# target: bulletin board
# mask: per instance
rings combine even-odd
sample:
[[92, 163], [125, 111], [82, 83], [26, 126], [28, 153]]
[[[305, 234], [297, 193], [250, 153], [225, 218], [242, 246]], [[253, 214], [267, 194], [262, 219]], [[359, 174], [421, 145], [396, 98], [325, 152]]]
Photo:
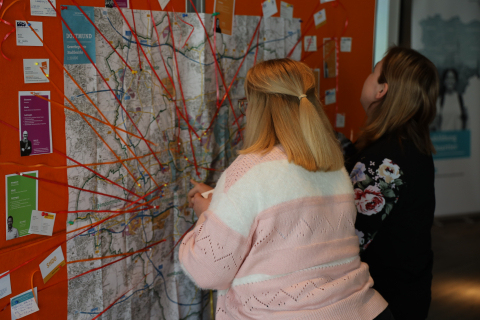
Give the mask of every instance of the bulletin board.
[[[294, 17], [302, 19], [302, 35], [317, 35], [317, 51], [312, 53], [302, 52], [302, 60], [313, 69], [320, 68], [320, 94], [321, 100], [325, 99], [325, 90], [337, 88], [337, 103], [326, 105], [325, 109], [329, 118], [333, 124], [337, 113], [345, 114], [345, 127], [336, 129], [354, 140], [365, 119], [365, 114], [359, 102], [364, 80], [372, 70], [375, 1], [342, 0], [320, 4], [318, 0], [290, 1], [294, 6]], [[52, 60], [43, 47], [16, 47], [14, 32], [4, 42], [2, 46], [4, 54], [12, 59], [9, 61], [0, 56], [0, 63], [2, 74], [0, 78], [1, 97], [0, 150], [0, 167], [1, 177], [18, 172], [38, 170], [39, 175], [66, 184], [67, 180], [65, 157], [60, 155], [66, 153], [65, 123], [65, 112], [59, 108], [51, 108], [53, 153], [31, 157], [21, 157], [18, 144], [19, 136], [18, 91], [50, 91], [52, 101], [63, 102], [63, 97], [54, 90], [50, 83], [32, 84], [24, 84], [23, 73], [23, 59], [46, 58]], [[9, 298], [31, 288], [32, 275], [38, 268], [39, 263], [45, 259], [51, 251], [61, 245], [65, 252], [67, 215], [57, 214], [53, 237], [31, 235], [12, 240], [6, 241], [5, 214], [5, 196], [0, 196], [0, 205], [2, 209], [0, 233], [0, 273], [13, 269], [35, 257], [35, 259], [11, 273], [12, 295], [0, 300], [0, 319], [10, 319]], [[38, 287], [40, 311], [24, 318], [27, 319], [67, 319], [68, 285], [66, 268], [62, 268], [45, 286], [38, 271], [33, 277], [33, 286]], [[26, 19], [43, 22], [44, 39], [57, 57], [63, 60], [62, 25], [59, 17], [30, 17], [30, 6], [28, 0], [22, 0], [13, 4], [4, 15], [3, 19], [10, 22]], [[323, 78], [323, 38], [349, 37], [353, 39], [351, 52], [338, 52], [337, 63], [337, 78]], [[38, 198], [38, 206], [42, 211], [55, 212], [65, 210], [68, 206], [68, 187], [39, 182]], [[237, 0], [235, 10], [236, 15], [262, 15], [261, 1], [255, 0]], [[321, 9], [326, 9], [327, 23], [316, 30], [315, 26], [308, 28], [308, 22], [313, 20], [312, 15]], [[63, 88], [63, 71], [51, 62], [49, 76], [59, 88]], [[171, 0], [165, 11], [185, 12], [185, 0]], [[104, 1], [92, 0], [83, 0], [78, 3], [83, 6], [104, 7]], [[11, 31], [11, 26], [0, 22], [0, 39]], [[148, 10], [147, 1], [133, 1], [134, 8]], [[206, 0], [206, 13], [213, 13], [214, 0]], [[57, 7], [72, 4], [67, 0], [57, 0]], [[153, 10], [161, 10], [158, 1], [152, 1]], [[3, 5], [1, 12], [15, 1], [6, 0]], [[5, 184], [1, 182], [0, 194], [5, 195]], [[278, 13], [274, 16], [279, 16], [281, 3], [278, 3]], [[43, 290], [49, 285], [59, 283]], [[45, 254], [39, 254], [49, 249]]]

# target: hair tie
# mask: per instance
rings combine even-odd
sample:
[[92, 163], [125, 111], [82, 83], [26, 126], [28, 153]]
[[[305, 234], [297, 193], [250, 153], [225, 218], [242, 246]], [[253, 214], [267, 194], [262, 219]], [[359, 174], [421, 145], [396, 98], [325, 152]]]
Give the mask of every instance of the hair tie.
[[301, 101], [302, 98], [306, 98], [308, 96], [305, 94], [301, 94], [303, 95], [298, 96], [299, 100]]

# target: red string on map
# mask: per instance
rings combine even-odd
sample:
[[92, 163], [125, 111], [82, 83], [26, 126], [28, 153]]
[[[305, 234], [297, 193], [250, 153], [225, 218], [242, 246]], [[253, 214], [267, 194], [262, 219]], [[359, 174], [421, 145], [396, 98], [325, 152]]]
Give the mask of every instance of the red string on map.
[[[173, 89], [173, 92], [176, 93], [176, 90], [175, 83], [166, 65], [165, 60], [163, 56], [160, 43], [160, 39], [151, 6], [150, 0], [147, 1], [149, 8], [150, 14], [152, 22], [156, 35], [159, 51], [162, 61], [163, 64], [171, 85]], [[172, 101], [174, 102], [176, 110], [177, 117], [180, 117], [180, 115], [185, 119], [179, 110], [178, 105], [177, 107], [176, 101], [162, 83], [162, 85]], [[179, 142], [178, 143], [176, 143], [177, 152], [180, 153], [180, 149], [181, 143]], [[177, 134], [178, 140], [178, 142], [179, 140], [181, 129], [179, 125]], [[188, 126], [190, 125], [187, 120], [186, 122]]]
[[[84, 228], [91, 228], [96, 226], [104, 222], [122, 214], [127, 213], [131, 213], [141, 211], [152, 208], [152, 206], [146, 206], [148, 203], [154, 201], [160, 197], [154, 197], [148, 201], [144, 204], [141, 204], [137, 206], [130, 210], [123, 211], [108, 211], [112, 213], [117, 212], [117, 214], [113, 216], [105, 218], [99, 222], [71, 231], [67, 232], [67, 234], [80, 230]], [[130, 203], [127, 207], [131, 206], [137, 203], [145, 198], [149, 196], [158, 190], [158, 187], [135, 201]], [[60, 211], [56, 213], [67, 213], [88, 212], [107, 212], [107, 211], [97, 210], [99, 211], [93, 210], [80, 210], [76, 211]], [[0, 123], [1, 123], [19, 132], [17, 128], [1, 120], [0, 119]], [[55, 149], [54, 150], [55, 153], [65, 156], [63, 153]], [[166, 187], [169, 183], [164, 183], [160, 188]], [[147, 207], [145, 207], [139, 210], [135, 210], [139, 207], [143, 206], [144, 205]], [[82, 189], [81, 190], [87, 191], [89, 190]], [[155, 205], [153, 208], [157, 208]], [[83, 166], [80, 162], [79, 164]], [[76, 162], [75, 160], [71, 159], [72, 160]], [[67, 241], [69, 240], [71, 239], [67, 239]]]
[[98, 319], [98, 318], [112, 307], [114, 306], [116, 302], [126, 295], [127, 293], [131, 291], [149, 275], [149, 273], [148, 273], [138, 282], [133, 286], [131, 287], [133, 288], [126, 291], [116, 299], [106, 308], [96, 316], [93, 318], [91, 319], [94, 320]]
[[[150, 66], [153, 72], [159, 81], [163, 88], [168, 94], [173, 101], [174, 101], [178, 111], [179, 111], [178, 106], [177, 106], [175, 101], [176, 101], [169, 92], [168, 90], [163, 83], [151, 63], [143, 49], [144, 48], [140, 45], [139, 49], [140, 48], [147, 62]], [[136, 35], [133, 31], [130, 24], [119, 7], [116, 1], [114, 0], [114, 2], [119, 12], [123, 18], [138, 43], [139, 43], [139, 41]], [[178, 112], [185, 121], [190, 130], [192, 130], [198, 138], [198, 135], [189, 122], [181, 112]], [[158, 33], [157, 31], [157, 35], [158, 37]], [[172, 81], [172, 85], [174, 85], [173, 83]]]
[[[250, 41], [244, 56], [229, 86], [226, 91], [230, 92], [231, 89], [246, 58], [247, 57], [256, 34], [257, 34], [257, 54], [258, 52], [258, 37], [260, 33], [259, 30], [263, 17], [260, 17], [260, 19]], [[217, 107], [217, 111], [211, 121], [209, 127], [205, 130], [204, 134], [204, 136], [209, 129], [210, 129], [213, 124], [215, 119], [218, 114], [218, 110], [224, 102], [227, 96], [226, 92], [220, 103], [218, 103]], [[256, 53], [255, 55], [255, 61], [256, 59]]]
[[[57, 65], [64, 71], [75, 84], [79, 89], [96, 109], [103, 118], [108, 122], [108, 120], [101, 111], [91, 99], [89, 96], [83, 89], [75, 80], [68, 71], [53, 53], [43, 40], [31, 26], [28, 22], [24, 15], [24, 20], [27, 22], [30, 29], [35, 35], [42, 43], [44, 47]], [[97, 135], [105, 144], [118, 160], [120, 159], [116, 154], [91, 124], [82, 116], [82, 117]], [[140, 165], [144, 168], [145, 171], [157, 186], [158, 185], [149, 172], [144, 166], [142, 162], [139, 161]], [[125, 142], [121, 135], [117, 135], [120, 139], [126, 146], [129, 151], [135, 156], [129, 145]], [[122, 161], [122, 164], [130, 175], [135, 182], [136, 179], [126, 165]], [[73, 36], [78, 44], [78, 40], [74, 34]], [[67, 101], [75, 107], [68, 98], [67, 97]], [[82, 45], [81, 49], [85, 52]], [[26, 7], [24, 3], [24, 12]], [[49, 4], [53, 7], [51, 3]], [[88, 58], [90, 56], [86, 55]], [[94, 65], [95, 69], [97, 67]]]
[[82, 13], [86, 18], [94, 27], [96, 30], [102, 37], [105, 41], [114, 51], [126, 66], [131, 72], [132, 70], [132, 69], [124, 59], [117, 51], [113, 46], [111, 42], [102, 34], [96, 25], [92, 22], [90, 18], [83, 10], [75, 1], [76, 0], [70, 0], [70, 2], [74, 4]]
[[[65, 72], [86, 97], [92, 104], [102, 117], [106, 120], [105, 124], [112, 128], [117, 134], [117, 128], [109, 123], [107, 118], [103, 114], [93, 102], [87, 94], [65, 68], [58, 60], [50, 51], [48, 46], [44, 45], [47, 50], [52, 56], [57, 64], [58, 65], [65, 70]], [[99, 133], [92, 125], [92, 124], [85, 119], [86, 115], [82, 113], [81, 117], [115, 157], [119, 160], [121, 159], [115, 152], [108, 144]], [[58, 88], [51, 79], [50, 82], [57, 92], [74, 108], [75, 112], [79, 112], [77, 107], [73, 103], [64, 93], [63, 91]], [[133, 179], [133, 181], [137, 181], [135, 177], [126, 164], [122, 161], [122, 165]], [[127, 144], [124, 140], [121, 135], [118, 135], [123, 144]], [[136, 156], [128, 145], [126, 145], [129, 152]], [[47, 77], [44, 70], [40, 68], [41, 72]], [[140, 160], [138, 160], [142, 166], [145, 170], [145, 168]], [[152, 178], [149, 172], [147, 171], [150, 178]], [[56, 105], [58, 103], [54, 102], [52, 103]], [[44, 99], [43, 96], [39, 98]]]
[[181, 241], [186, 235], [189, 232], [195, 227], [196, 223], [196, 220], [189, 228], [179, 239], [175, 244], [169, 253], [168, 253], [164, 256], [169, 256], [174, 250]]
[[[4, 274], [0, 275], [0, 279], [13, 272], [33, 261], [45, 253], [55, 249], [59, 246], [75, 238], [103, 223], [106, 221], [125, 213], [121, 211], [121, 213], [105, 218], [95, 223], [67, 232], [67, 234], [83, 229], [85, 230], [61, 242], [37, 255], [32, 258], [13, 268]], [[144, 198], [155, 191], [155, 190], [150, 193], [141, 198]], [[92, 272], [97, 270], [91, 270], [85, 274]], [[155, 199], [150, 199], [147, 203], [154, 200]], [[132, 220], [137, 216], [133, 216], [130, 220]], [[73, 279], [82, 275], [71, 278]], [[157, 244], [165, 240], [155, 243]], [[125, 258], [119, 259], [121, 260]], [[114, 262], [118, 262], [118, 260]], [[145, 247], [148, 248], [149, 246]]]
[[[150, 146], [145, 140], [145, 138], [119, 99], [104, 77], [98, 69], [95, 63], [91, 59], [91, 58], [86, 51], [74, 33], [63, 18], [60, 13], [51, 2], [52, 1], [48, 0], [49, 3], [54, 10], [55, 10], [65, 26], [79, 45], [83, 52], [102, 79], [107, 86], [110, 91], [125, 113], [130, 121], [133, 125], [142, 138], [149, 149], [157, 161], [163, 172], [164, 169], [161, 163], [153, 151]], [[148, 171], [143, 165], [142, 161], [139, 161], [146, 173], [148, 173], [154, 183], [158, 186], [155, 180], [151, 176]], [[136, 39], [138, 40], [134, 33]]]
[[[257, 57], [259, 49], [259, 40], [260, 32], [257, 33], [256, 49], [254, 61], [253, 65], [255, 66], [257, 61]], [[263, 17], [264, 16], [262, 16], [260, 20], [260, 22]]]
[[[176, 67], [179, 80], [179, 84], [186, 114], [185, 112], [186, 119], [184, 118], [187, 124], [189, 132], [190, 139], [190, 143], [195, 163], [195, 168], [197, 176], [200, 176], [196, 162], [195, 149], [194, 151], [193, 144], [191, 133], [192, 129], [189, 123], [188, 114], [186, 107], [186, 102], [184, 97], [183, 90], [181, 84], [181, 80], [179, 75], [178, 64], [176, 60], [176, 54], [174, 37], [169, 15], [167, 13], [167, 17], [169, 22], [170, 31], [172, 36], [172, 41], [174, 53], [174, 58], [177, 68]], [[166, 91], [166, 89], [147, 56], [143, 49], [141, 45], [139, 47], [155, 75]], [[129, 28], [132, 32], [131, 26], [118, 5], [118, 3], [114, 0], [115, 5]], [[133, 34], [138, 44], [139, 42], [137, 36], [134, 32]], [[199, 137], [195, 130], [193, 130], [194, 134], [199, 138]]]
[[[220, 90], [218, 80], [217, 67], [215, 63], [214, 66], [215, 77], [216, 95], [216, 110], [214, 115], [211, 120], [215, 119], [218, 114], [221, 107], [221, 104], [219, 103], [220, 99]], [[214, 45], [215, 51], [213, 54], [213, 58], [217, 60], [217, 37], [216, 24], [217, 18], [218, 17], [214, 16], [213, 23], [214, 29], [213, 27], [214, 39]]]
[[[188, 121], [190, 120], [187, 108], [186, 101], [183, 90], [182, 83], [180, 75], [178, 62], [177, 59], [174, 34], [169, 14], [167, 12], [167, 19], [169, 24], [170, 32], [172, 38], [172, 42], [174, 59], [176, 67], [178, 82], [181, 94], [183, 105], [184, 103], [184, 109], [187, 120]], [[195, 150], [193, 146], [193, 144], [192, 135], [190, 130], [189, 128], [190, 147], [191, 145], [192, 154], [194, 161], [195, 170], [198, 177], [200, 177], [200, 174], [198, 170], [198, 167], [196, 159]], [[198, 136], [197, 134], [197, 138], [201, 138]]]
[[[193, 0], [189, 0], [203, 28], [211, 51], [214, 56], [215, 52], [212, 46], [208, 32], [196, 8], [196, 7], [192, 1]], [[231, 100], [227, 90], [226, 89], [226, 94], [235, 120], [236, 126], [237, 124], [239, 134], [240, 134], [241, 128], [233, 106], [233, 104]], [[220, 68], [216, 59], [214, 59], [214, 63], [216, 64], [219, 71], [220, 77], [222, 81], [223, 86], [225, 89], [227, 88], [225, 80], [222, 73], [220, 72]]]
[[[126, 253], [121, 255], [125, 255], [125, 256], [117, 260], [111, 262], [100, 267], [96, 268], [90, 270], [73, 277], [67, 279], [61, 280], [55, 283], [49, 285], [41, 289], [37, 290], [37, 294], [44, 290], [57, 285], [58, 284], [66, 281], [70, 281], [74, 279], [102, 269], [106, 267], [121, 261], [135, 254], [140, 253], [146, 252], [151, 250], [151, 248], [157, 245], [166, 241], [166, 238], [156, 242], [149, 245], [142, 249], [132, 252]], [[106, 259], [114, 257], [120, 255], [111, 256], [97, 258], [87, 259], [79, 261], [72, 261], [67, 263], [71, 263], [88, 261], [100, 259]], [[36, 259], [44, 253], [58, 247], [64, 243], [60, 243], [62, 244], [57, 245], [37, 256], [32, 260]], [[117, 299], [102, 312], [96, 318], [102, 314], [110, 308], [119, 299]], [[31, 275], [31, 287], [33, 293], [33, 280], [34, 274], [39, 271], [37, 270]], [[10, 304], [8, 302], [0, 312], [3, 312]], [[1, 276], [0, 279], [10, 273], [14, 270], [11, 271]], [[124, 293], [120, 298], [130, 291], [131, 289]], [[148, 275], [147, 273], [141, 281]], [[133, 286], [134, 289], [138, 283]]]
[[[135, 32], [135, 38], [137, 38], [137, 35], [135, 17], [133, 10], [133, 1], [130, 1], [130, 7], [133, 21], [134, 29], [132, 32]], [[139, 64], [139, 68], [140, 72], [142, 72], [142, 68], [140, 52], [139, 47], [142, 45], [140, 44], [137, 39], [136, 45], [137, 49], [137, 53]]]
[[185, 24], [186, 24], [193, 28], [192, 29], [183, 46], [182, 45], [182, 49], [184, 48], [194, 31], [195, 30], [194, 26], [188, 23], [179, 17], [177, 13], [175, 11], [173, 7], [173, 5], [172, 4], [172, 9], [174, 13], [175, 19], [177, 19], [177, 18]]
[[56, 181], [48, 179], [30, 176], [31, 175], [24, 175], [21, 173], [17, 172], [16, 174], [27, 178], [50, 183], [59, 185], [78, 190], [89, 193], [91, 193], [104, 196], [131, 203], [134, 202], [131, 200], [125, 199], [115, 196], [87, 189], [83, 189], [69, 184]]
[[[138, 197], [140, 197], [140, 196], [129, 190], [112, 181], [94, 170], [91, 169], [77, 161], [69, 157], [62, 152], [59, 151], [53, 148], [53, 152], [60, 155], [73, 162], [79, 165], [95, 174], [105, 180], [122, 189]], [[18, 128], [17, 128], [2, 120], [0, 120], [0, 124], [1, 123], [13, 129], [18, 132]]]
[[[141, 140], [141, 137], [128, 131], [118, 127], [116, 127], [108, 123], [88, 114], [66, 106], [53, 100], [44, 97], [36, 94], [33, 91], [33, 95], [38, 98], [49, 102], [53, 105], [63, 108], [96, 121], [108, 126], [115, 131], [116, 129]], [[54, 87], [60, 94], [61, 95], [63, 95], [65, 99], [68, 99], [58, 88], [54, 83], [55, 82], [51, 82]], [[159, 146], [150, 140], [145, 140], [152, 145], [157, 146]], [[45, 72], [40, 68], [40, 69], [45, 75]]]
[[312, 13], [308, 20], [306, 24], [307, 26], [305, 30], [301, 35], [300, 37], [287, 55], [287, 58], [291, 57], [294, 51], [297, 46], [302, 40], [306, 34], [311, 28], [314, 24], [314, 20], [313, 22], [312, 20], [320, 4], [320, 2], [317, 2], [317, 4], [313, 10], [312, 9]]

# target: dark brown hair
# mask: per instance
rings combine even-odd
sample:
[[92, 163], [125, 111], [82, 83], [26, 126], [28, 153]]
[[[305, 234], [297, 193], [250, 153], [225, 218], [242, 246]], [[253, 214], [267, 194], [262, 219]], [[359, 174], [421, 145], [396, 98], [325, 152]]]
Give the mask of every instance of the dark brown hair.
[[357, 142], [357, 148], [361, 150], [386, 134], [396, 134], [398, 138], [412, 141], [416, 147], [421, 153], [427, 154], [436, 153], [430, 138], [429, 125], [434, 120], [436, 113], [436, 105], [439, 89], [439, 83], [437, 69], [431, 61], [415, 50], [398, 47], [392, 47], [388, 51], [383, 61], [381, 73], [378, 79], [379, 84], [388, 83], [388, 91], [373, 110], [366, 123]]

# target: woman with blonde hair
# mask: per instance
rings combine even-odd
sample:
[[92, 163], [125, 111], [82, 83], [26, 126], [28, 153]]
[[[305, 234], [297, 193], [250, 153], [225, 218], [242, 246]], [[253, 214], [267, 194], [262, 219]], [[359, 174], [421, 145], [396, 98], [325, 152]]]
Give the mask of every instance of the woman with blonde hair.
[[414, 320], [427, 318], [431, 297], [432, 263], [433, 259], [430, 230], [433, 222], [435, 206], [434, 181], [434, 166], [432, 156], [434, 148], [430, 138], [429, 127], [435, 117], [438, 92], [438, 77], [436, 69], [432, 62], [415, 50], [393, 47], [387, 53], [383, 60], [376, 65], [373, 72], [365, 81], [360, 101], [367, 115], [367, 120], [363, 130], [355, 145], [359, 152], [348, 159], [346, 163], [355, 190], [355, 203], [357, 208], [356, 231], [359, 237], [362, 261], [369, 265], [375, 288], [388, 302], [395, 320]]
[[359, 260], [358, 238], [354, 230], [355, 216], [354, 195], [343, 161], [343, 157], [332, 128], [317, 97], [313, 73], [306, 65], [287, 59], [263, 61], [248, 71], [245, 83], [248, 105], [244, 146], [241, 154], [221, 176], [212, 195], [205, 199], [199, 194], [209, 191], [211, 187], [194, 182], [194, 187], [189, 194], [190, 205], [199, 217], [195, 228], [185, 236], [178, 253], [183, 270], [199, 287], [218, 290], [216, 319], [313, 319], [352, 320], [391, 319], [386, 301], [372, 288], [373, 283], [366, 265]]

